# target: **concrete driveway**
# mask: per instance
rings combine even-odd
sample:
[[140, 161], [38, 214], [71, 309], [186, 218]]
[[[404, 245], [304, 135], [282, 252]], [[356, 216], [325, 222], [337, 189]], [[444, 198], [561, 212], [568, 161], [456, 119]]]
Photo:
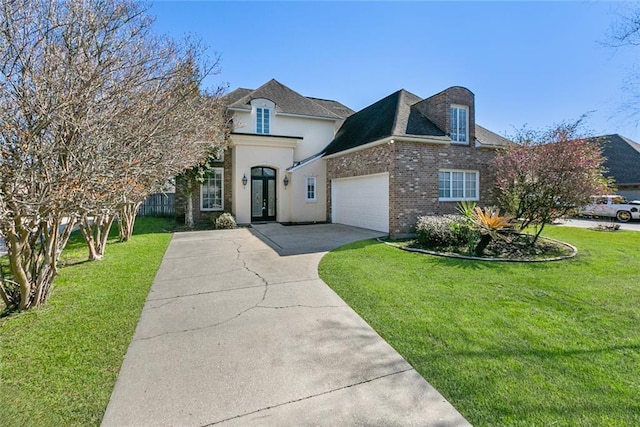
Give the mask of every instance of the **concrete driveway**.
[[469, 425], [463, 417], [318, 277], [317, 266], [324, 252], [348, 242], [374, 237], [380, 233], [333, 224], [284, 227], [278, 224], [265, 224], [249, 229], [182, 233], [174, 235], [157, 275], [123, 364], [103, 421], [103, 426], [211, 426], [448, 426]]
[[555, 225], [564, 226], [584, 228], [594, 228], [600, 226], [605, 226], [614, 224], [619, 225], [621, 230], [632, 231], [640, 231], [640, 221], [632, 221], [625, 223], [620, 223], [614, 219], [608, 218], [590, 219], [592, 218], [573, 218], [569, 219], [562, 219], [555, 223]]

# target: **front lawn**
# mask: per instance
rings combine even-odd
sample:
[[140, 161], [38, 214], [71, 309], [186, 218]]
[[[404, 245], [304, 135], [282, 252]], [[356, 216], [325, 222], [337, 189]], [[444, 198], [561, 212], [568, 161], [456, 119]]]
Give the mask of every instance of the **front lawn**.
[[506, 263], [452, 259], [406, 252], [371, 240], [344, 246], [326, 255], [320, 263], [320, 276], [386, 340], [400, 353], [475, 426], [536, 426], [559, 425], [565, 426], [640, 425], [640, 232], [603, 232], [565, 227], [548, 227], [544, 235], [576, 245], [580, 254], [571, 260], [545, 263]]
[[86, 263], [87, 251], [79, 232], [74, 235], [62, 255], [64, 265], [55, 281], [53, 293], [48, 303], [43, 307], [0, 319], [0, 425], [4, 427], [15, 426], [44, 426], [99, 425], [109, 400], [118, 373], [155, 275], [171, 237], [165, 230], [173, 225], [166, 219], [142, 218], [137, 220], [133, 238], [127, 243], [113, 243], [108, 245], [105, 260]]

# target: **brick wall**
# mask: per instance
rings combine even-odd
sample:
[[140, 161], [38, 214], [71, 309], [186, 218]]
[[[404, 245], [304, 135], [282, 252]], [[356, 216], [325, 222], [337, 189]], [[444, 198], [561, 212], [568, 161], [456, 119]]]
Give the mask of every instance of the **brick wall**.
[[426, 215], [439, 215], [456, 212], [457, 202], [438, 202], [438, 170], [446, 169], [478, 170], [480, 175], [480, 205], [491, 205], [495, 203], [493, 191], [495, 177], [490, 168], [490, 163], [496, 154], [494, 150], [472, 146], [445, 145], [397, 141], [393, 144], [385, 144], [326, 160], [327, 172], [327, 221], [331, 219], [331, 179], [387, 172], [389, 176], [390, 235], [395, 238], [414, 233], [418, 216]]
[[475, 139], [475, 97], [473, 93], [464, 87], [454, 86], [428, 98], [412, 106], [430, 120], [448, 135], [450, 132], [450, 108], [452, 104], [466, 106], [469, 108], [468, 121], [469, 140], [472, 144]]
[[[224, 173], [223, 177], [224, 185], [224, 212], [232, 212], [232, 185], [231, 180], [232, 176], [231, 163], [231, 152], [225, 149], [224, 162], [214, 162], [213, 167], [224, 167]], [[198, 186], [192, 197], [194, 222], [210, 222], [212, 217], [216, 217], [223, 212], [217, 211], [200, 211], [200, 191]], [[180, 179], [176, 179], [175, 213], [176, 219], [184, 224], [186, 207], [186, 198], [184, 194], [184, 182]]]
[[424, 215], [439, 215], [456, 213], [458, 202], [438, 202], [438, 170], [446, 169], [478, 170], [480, 179], [480, 205], [491, 205], [495, 203], [494, 190], [495, 176], [490, 167], [490, 163], [496, 154], [495, 150], [489, 149], [480, 149], [473, 146], [446, 145], [428, 144], [415, 142], [395, 142], [395, 187], [390, 192], [390, 232], [393, 236], [397, 237], [414, 232], [417, 218]]

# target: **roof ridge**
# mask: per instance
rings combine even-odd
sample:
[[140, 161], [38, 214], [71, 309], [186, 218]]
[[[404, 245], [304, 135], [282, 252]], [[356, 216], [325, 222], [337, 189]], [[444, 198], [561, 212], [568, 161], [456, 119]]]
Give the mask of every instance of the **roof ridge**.
[[312, 100], [311, 98], [304, 95], [292, 89], [273, 78], [264, 85], [273, 82], [279, 85], [286, 90], [290, 91], [299, 96], [312, 102], [317, 106], [328, 113], [330, 118], [331, 117], [340, 119], [341, 117], [336, 114], [323, 106]]
[[259, 98], [267, 99], [274, 103], [278, 112], [285, 114], [289, 114], [302, 116], [326, 118], [334, 120], [341, 120], [342, 117], [319, 103], [309, 98], [290, 88], [277, 80], [273, 78], [256, 89], [252, 90], [244, 96], [229, 105], [229, 109], [234, 109], [248, 111], [251, 109], [248, 105], [251, 100]]
[[399, 113], [401, 102], [403, 98], [404, 93], [407, 92], [403, 89], [401, 89], [393, 93], [396, 94], [397, 92], [397, 99], [395, 105], [394, 117], [393, 122], [391, 127], [391, 131], [392, 135], [398, 135], [399, 133], [397, 128], [399, 120]]

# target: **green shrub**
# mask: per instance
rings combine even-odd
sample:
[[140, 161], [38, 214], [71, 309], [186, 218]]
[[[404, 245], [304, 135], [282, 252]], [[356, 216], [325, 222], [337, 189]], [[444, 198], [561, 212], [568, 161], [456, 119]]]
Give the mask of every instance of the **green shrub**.
[[443, 216], [423, 216], [418, 218], [416, 229], [418, 242], [422, 245], [429, 247], [444, 247], [464, 245], [469, 245], [469, 243], [476, 240], [477, 234], [470, 226], [469, 222], [465, 217], [458, 215], [445, 215]]
[[232, 229], [236, 228], [236, 222], [232, 214], [226, 212], [217, 217], [215, 221], [215, 225], [216, 229]]

